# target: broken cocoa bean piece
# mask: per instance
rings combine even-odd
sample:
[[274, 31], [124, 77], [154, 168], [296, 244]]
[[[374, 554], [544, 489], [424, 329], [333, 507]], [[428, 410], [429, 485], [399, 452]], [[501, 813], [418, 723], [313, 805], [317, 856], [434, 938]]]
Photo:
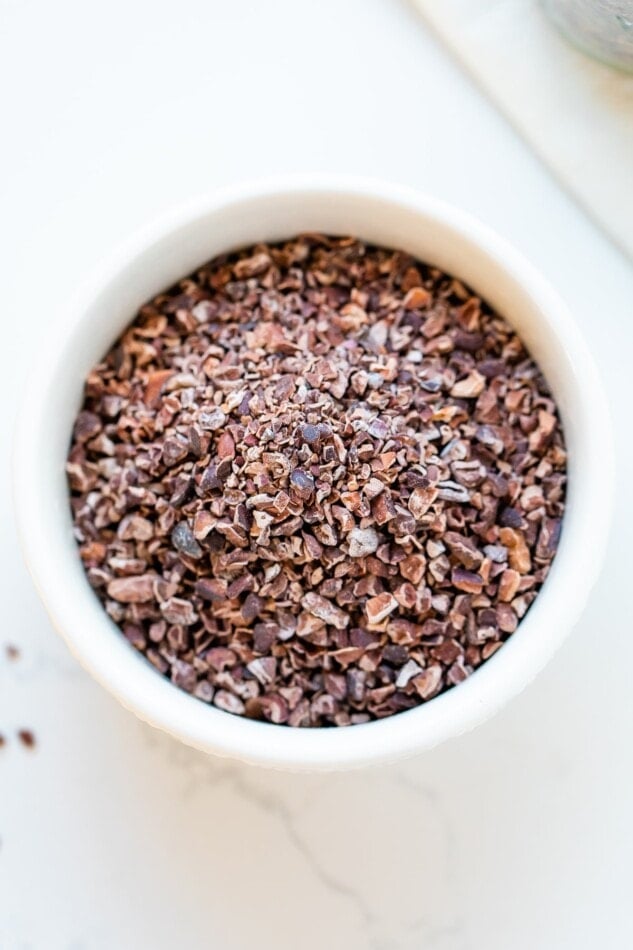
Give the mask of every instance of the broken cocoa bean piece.
[[184, 626], [194, 625], [199, 618], [192, 605], [189, 601], [182, 598], [175, 597], [171, 597], [159, 605], [163, 616], [168, 623], [175, 624], [181, 624]]
[[95, 413], [87, 410], [83, 410], [77, 415], [73, 430], [73, 438], [75, 442], [81, 444], [87, 442], [95, 437], [103, 429], [103, 423], [100, 417]]
[[412, 679], [412, 685], [419, 696], [424, 700], [427, 700], [438, 694], [441, 688], [443, 676], [443, 667], [439, 664], [432, 664]]
[[419, 309], [427, 306], [430, 302], [432, 298], [430, 293], [423, 286], [414, 286], [406, 294], [403, 300], [403, 305], [406, 310], [410, 310]]
[[201, 429], [209, 431], [215, 431], [222, 428], [227, 419], [226, 413], [221, 408], [216, 406], [213, 409], [200, 411], [197, 416], [197, 422]]
[[276, 641], [278, 629], [276, 625], [272, 623], [259, 623], [255, 625], [253, 633], [253, 648], [256, 652], [264, 654], [268, 652]]
[[195, 584], [195, 593], [205, 601], [216, 602], [220, 603], [227, 599], [227, 581], [220, 578], [210, 578], [204, 577], [197, 580]]
[[514, 598], [518, 592], [521, 576], [519, 572], [513, 569], [507, 569], [502, 574], [499, 581], [498, 597], [501, 602], [510, 603]]
[[190, 450], [190, 446], [189, 439], [183, 434], [176, 434], [175, 436], [167, 438], [162, 445], [162, 459], [165, 466], [172, 467], [186, 458]]
[[183, 521], [176, 524], [172, 530], [171, 539], [173, 546], [181, 553], [196, 560], [201, 558], [204, 553], [203, 549], [196, 539], [188, 523]]
[[173, 661], [171, 668], [171, 679], [174, 684], [187, 692], [193, 692], [197, 684], [197, 674], [193, 665], [181, 659], [177, 658]]
[[371, 512], [376, 523], [381, 526], [387, 523], [391, 520], [396, 517], [397, 512], [390, 492], [385, 491], [373, 500], [371, 506]]
[[422, 672], [422, 669], [416, 661], [410, 658], [401, 668], [398, 672], [395, 684], [398, 689], [402, 689], [408, 685], [409, 681]]
[[308, 612], [324, 622], [340, 629], [347, 627], [349, 623], [349, 617], [347, 613], [339, 608], [333, 603], [325, 598], [313, 592], [308, 592], [302, 599], [301, 604]]
[[217, 457], [222, 460], [231, 459], [235, 456], [235, 445], [232, 435], [227, 431], [223, 431], [218, 440], [216, 446]]
[[399, 570], [403, 577], [415, 585], [420, 584], [424, 577], [427, 562], [426, 557], [422, 554], [409, 554], [399, 564]]
[[474, 540], [463, 536], [453, 531], [448, 531], [443, 535], [443, 540], [449, 549], [452, 555], [467, 569], [473, 571], [477, 571], [483, 561], [484, 555], [478, 548]]
[[374, 625], [378, 624], [391, 614], [398, 607], [398, 603], [396, 599], [392, 594], [385, 592], [369, 599], [365, 607], [367, 619], [369, 624]]
[[477, 573], [461, 567], [454, 567], [451, 573], [451, 582], [457, 589], [469, 594], [478, 594], [482, 591], [484, 584], [483, 578]]
[[524, 521], [522, 512], [515, 508], [511, 507], [507, 507], [502, 512], [499, 520], [499, 524], [504, 527], [517, 528], [522, 527]]
[[110, 581], [107, 586], [107, 594], [115, 600], [126, 604], [145, 603], [151, 601], [155, 596], [155, 584], [158, 576], [151, 574], [145, 574], [119, 578]]
[[258, 680], [261, 685], [266, 686], [274, 682], [277, 670], [277, 661], [272, 657], [263, 656], [255, 659], [246, 665], [248, 670]]
[[301, 469], [296, 469], [291, 473], [290, 480], [291, 487], [298, 493], [300, 497], [305, 499], [310, 498], [315, 489], [315, 484], [314, 477], [307, 472]]
[[234, 276], [239, 280], [255, 277], [264, 273], [271, 265], [272, 261], [268, 251], [255, 252], [252, 256], [240, 259], [233, 267]]
[[513, 633], [516, 629], [518, 625], [518, 618], [515, 612], [509, 603], [499, 603], [496, 608], [496, 616], [497, 624], [500, 630], [507, 634]]
[[245, 706], [242, 700], [237, 696], [227, 690], [221, 689], [216, 691], [212, 701], [215, 706], [223, 711], [237, 715], [244, 715], [245, 711]]
[[261, 597], [254, 593], [250, 593], [246, 598], [241, 608], [242, 617], [246, 623], [250, 624], [260, 615], [264, 607], [264, 602]]
[[527, 574], [531, 569], [531, 557], [529, 548], [525, 539], [524, 535], [521, 531], [505, 527], [500, 529], [499, 536], [502, 544], [508, 548], [508, 558], [510, 567], [515, 570], [520, 574]]
[[450, 392], [452, 397], [469, 399], [478, 397], [483, 391], [486, 384], [486, 380], [484, 376], [476, 370], [473, 370], [468, 376], [454, 384]]
[[425, 515], [438, 496], [438, 489], [432, 486], [427, 487], [418, 487], [414, 488], [409, 498], [408, 505], [410, 511], [414, 518], [419, 519]]
[[405, 646], [394, 644], [387, 644], [383, 650], [383, 660], [396, 666], [401, 667], [407, 662], [409, 654]]
[[376, 552], [379, 542], [379, 536], [375, 529], [371, 528], [360, 529], [355, 527], [349, 534], [347, 538], [349, 546], [349, 556], [353, 558], [363, 558]]
[[536, 557], [544, 561], [550, 561], [553, 557], [557, 549], [560, 540], [561, 528], [561, 520], [558, 518], [545, 518], [542, 524], [535, 550]]
[[[282, 724], [288, 721], [290, 713], [287, 702], [283, 696], [274, 693], [264, 695], [259, 699], [263, 717], [271, 723]], [[300, 703], [292, 713], [296, 714], [296, 725], [307, 724], [299, 713]]]

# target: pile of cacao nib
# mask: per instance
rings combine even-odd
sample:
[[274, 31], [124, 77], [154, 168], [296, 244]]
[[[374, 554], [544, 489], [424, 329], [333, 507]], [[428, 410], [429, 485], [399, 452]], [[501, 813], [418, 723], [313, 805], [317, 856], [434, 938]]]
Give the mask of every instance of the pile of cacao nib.
[[77, 418], [67, 464], [75, 534], [90, 583], [129, 642], [178, 687], [227, 712], [294, 726], [353, 725], [406, 710], [461, 682], [491, 656], [515, 630], [544, 581], [557, 548], [565, 499], [566, 454], [558, 415], [546, 383], [511, 327], [459, 281], [406, 255], [346, 238], [310, 235], [217, 258], [148, 303], [86, 381], [84, 405]]

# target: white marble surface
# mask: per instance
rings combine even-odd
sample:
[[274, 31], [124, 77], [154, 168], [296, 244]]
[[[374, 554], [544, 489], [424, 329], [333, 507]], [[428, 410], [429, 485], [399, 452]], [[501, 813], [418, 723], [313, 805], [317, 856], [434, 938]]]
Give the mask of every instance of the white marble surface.
[[[0, 72], [4, 141], [0, 155], [2, 350], [0, 437], [0, 588], [3, 606], [0, 639], [20, 645], [23, 659], [13, 664], [0, 655], [0, 729], [10, 740], [0, 752], [0, 947], [7, 950], [243, 950], [247, 948], [379, 950], [590, 950], [633, 946], [629, 901], [633, 845], [630, 806], [633, 789], [630, 596], [633, 457], [629, 432], [632, 268], [558, 188], [520, 141], [398, 0], [269, 0], [265, 3], [195, 0], [86, 4], [76, 0], [1, 0]], [[40, 328], [86, 270], [145, 217], [205, 188], [257, 173], [309, 169], [361, 171], [419, 186], [468, 207], [508, 236], [541, 267], [570, 302], [605, 373], [619, 430], [619, 499], [608, 563], [581, 622], [565, 648], [535, 684], [490, 724], [421, 758], [377, 771], [315, 777], [268, 773], [196, 754], [140, 724], [82, 673], [50, 628], [20, 561], [10, 511], [8, 464], [12, 415]], [[12, 736], [23, 725], [37, 733], [37, 748], [29, 753]]]

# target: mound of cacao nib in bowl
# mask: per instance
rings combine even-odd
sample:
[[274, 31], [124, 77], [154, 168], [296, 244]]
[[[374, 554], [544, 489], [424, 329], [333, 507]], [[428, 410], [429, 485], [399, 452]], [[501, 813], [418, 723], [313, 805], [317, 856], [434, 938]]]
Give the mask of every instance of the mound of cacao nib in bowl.
[[508, 323], [459, 281], [400, 252], [316, 234], [216, 258], [141, 308], [128, 329], [88, 376], [67, 462], [75, 534], [89, 582], [131, 645], [176, 686], [227, 712], [294, 726], [349, 725], [383, 717], [417, 706], [466, 679], [511, 636], [544, 582], [557, 547], [565, 501], [566, 453], [557, 410], [541, 373]]

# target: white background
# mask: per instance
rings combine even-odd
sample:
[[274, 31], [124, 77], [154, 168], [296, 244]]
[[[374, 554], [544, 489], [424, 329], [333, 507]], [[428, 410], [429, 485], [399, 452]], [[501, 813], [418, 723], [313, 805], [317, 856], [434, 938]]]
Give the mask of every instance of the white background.
[[[633, 278], [630, 265], [583, 216], [401, 0], [224, 0], [114, 0], [101, 4], [67, 0], [1, 0], [0, 301], [1, 310], [0, 638], [20, 645], [23, 656], [16, 664], [0, 655], [0, 730], [10, 741], [0, 752], [0, 947], [7, 950], [203, 950], [420, 950], [603, 950], [633, 946], [630, 892], [633, 846], [631, 547], [633, 459], [630, 415]], [[9, 461], [13, 417], [40, 333], [88, 270], [127, 233], [181, 199], [246, 176], [309, 170], [360, 172], [418, 186], [473, 211], [523, 249], [567, 298], [597, 357], [612, 399], [620, 452], [617, 513], [607, 564], [583, 618], [566, 646], [536, 683], [492, 722], [422, 758], [381, 770], [329, 776], [300, 776], [269, 773], [204, 757], [141, 725], [81, 672], [49, 625], [20, 561], [11, 515]], [[35, 730], [39, 745], [30, 753], [13, 739], [21, 726]]]

